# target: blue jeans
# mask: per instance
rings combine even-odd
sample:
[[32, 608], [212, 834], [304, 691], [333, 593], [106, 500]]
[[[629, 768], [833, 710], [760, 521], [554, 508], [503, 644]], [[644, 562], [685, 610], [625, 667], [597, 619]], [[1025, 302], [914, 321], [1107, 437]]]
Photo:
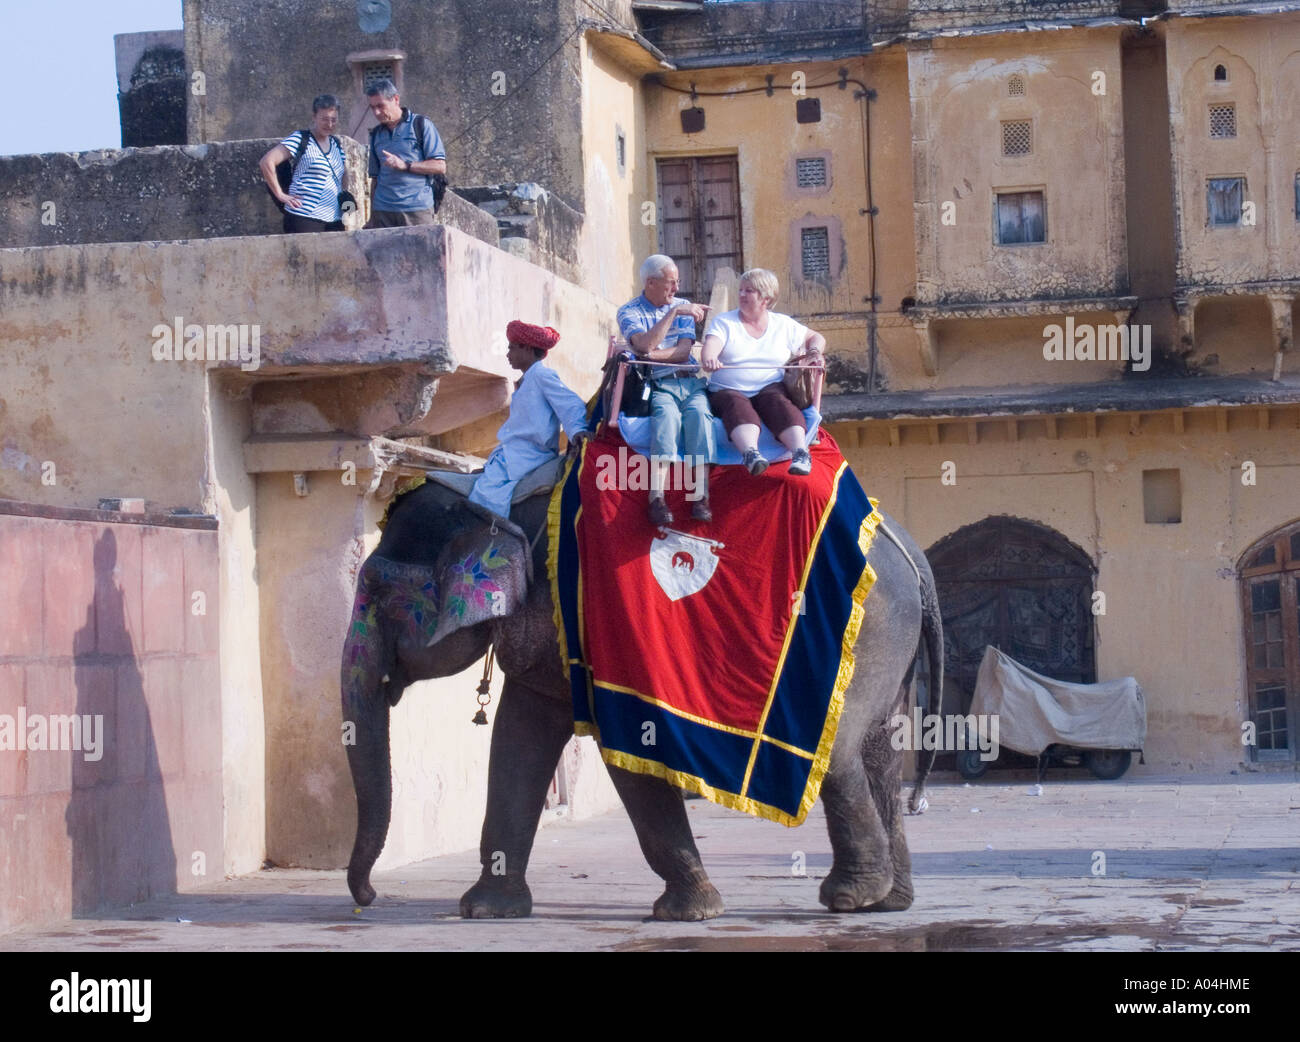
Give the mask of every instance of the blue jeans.
[[666, 461], [676, 461], [685, 456], [695, 463], [714, 463], [716, 455], [713, 421], [707, 398], [707, 382], [702, 378], [690, 376], [667, 376], [652, 383], [651, 455]]

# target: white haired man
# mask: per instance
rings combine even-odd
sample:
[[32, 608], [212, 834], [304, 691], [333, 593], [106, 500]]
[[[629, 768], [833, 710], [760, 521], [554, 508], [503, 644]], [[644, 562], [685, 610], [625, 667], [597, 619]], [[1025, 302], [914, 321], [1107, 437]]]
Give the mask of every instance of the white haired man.
[[649, 518], [656, 525], [670, 524], [674, 520], [663, 495], [671, 462], [680, 460], [695, 467], [695, 501], [692, 507], [692, 518], [706, 522], [713, 520], [708, 494], [708, 467], [717, 457], [713, 426], [707, 395], [707, 383], [699, 374], [699, 364], [690, 357], [695, 343], [695, 322], [703, 319], [707, 308], [675, 296], [679, 271], [671, 258], [658, 253], [646, 259], [640, 268], [643, 294], [618, 309], [618, 327], [637, 355], [651, 362], [682, 363], [677, 367], [648, 367], [651, 390], [651, 482]]

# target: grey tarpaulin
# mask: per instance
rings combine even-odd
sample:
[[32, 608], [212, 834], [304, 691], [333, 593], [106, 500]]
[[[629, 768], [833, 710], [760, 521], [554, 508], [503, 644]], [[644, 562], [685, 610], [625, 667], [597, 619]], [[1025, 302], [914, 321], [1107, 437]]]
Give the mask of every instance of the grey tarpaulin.
[[998, 714], [999, 743], [1024, 754], [1039, 756], [1050, 744], [1062, 744], [1085, 749], [1111, 749], [1134, 750], [1143, 748], [1146, 731], [1145, 701], [1136, 679], [1131, 677], [1095, 684], [1066, 683], [1035, 673], [989, 645], [981, 662], [971, 709], [971, 714]]

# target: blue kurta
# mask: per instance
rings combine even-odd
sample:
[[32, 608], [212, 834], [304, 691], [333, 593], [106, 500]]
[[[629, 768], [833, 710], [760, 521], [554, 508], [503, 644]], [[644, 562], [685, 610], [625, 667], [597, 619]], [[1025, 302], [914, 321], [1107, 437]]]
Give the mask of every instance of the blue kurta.
[[526, 370], [511, 399], [510, 415], [498, 432], [499, 445], [491, 455], [469, 498], [504, 517], [509, 516], [512, 493], [519, 480], [536, 468], [558, 457], [558, 444], [561, 427], [570, 439], [587, 430], [585, 402], [565, 385], [560, 376], [541, 362], [536, 362]]

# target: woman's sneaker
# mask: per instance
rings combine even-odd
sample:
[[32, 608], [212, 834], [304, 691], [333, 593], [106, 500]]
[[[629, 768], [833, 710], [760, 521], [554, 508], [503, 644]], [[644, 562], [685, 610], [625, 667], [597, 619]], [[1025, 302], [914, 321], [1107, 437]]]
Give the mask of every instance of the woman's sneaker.
[[759, 452], [757, 448], [750, 448], [744, 453], [743, 462], [748, 471], [751, 476], [757, 476], [762, 474], [766, 469], [768, 465], [768, 461]]
[[790, 475], [804, 476], [809, 475], [811, 470], [811, 459], [810, 454], [806, 448], [796, 449], [792, 454], [792, 458], [789, 468]]

